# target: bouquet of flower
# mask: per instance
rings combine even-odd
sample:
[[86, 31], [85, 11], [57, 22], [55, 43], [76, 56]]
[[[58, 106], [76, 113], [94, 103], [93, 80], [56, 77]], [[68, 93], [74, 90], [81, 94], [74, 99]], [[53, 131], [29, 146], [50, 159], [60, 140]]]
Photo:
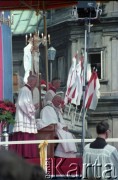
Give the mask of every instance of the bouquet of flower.
[[7, 101], [0, 101], [0, 122], [2, 122], [6, 124], [14, 124], [15, 120], [15, 115], [16, 109], [15, 104], [11, 102], [6, 100]]

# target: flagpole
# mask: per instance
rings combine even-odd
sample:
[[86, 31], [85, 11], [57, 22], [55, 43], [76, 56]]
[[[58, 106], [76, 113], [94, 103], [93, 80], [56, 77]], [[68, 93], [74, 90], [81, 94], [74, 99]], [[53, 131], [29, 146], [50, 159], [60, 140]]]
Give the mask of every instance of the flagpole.
[[85, 43], [84, 47], [85, 45], [84, 50], [84, 68], [83, 83], [83, 104], [82, 119], [82, 154], [83, 154], [85, 143], [84, 139], [85, 141], [86, 132], [86, 128], [85, 130], [86, 125], [85, 121], [86, 113], [87, 112], [86, 109], [85, 100], [86, 102], [86, 92], [87, 76], [87, 71], [88, 57], [87, 50], [88, 46], [89, 42], [88, 44], [89, 39], [89, 35], [91, 26], [90, 20], [92, 19], [90, 18], [85, 18], [85, 42], [83, 43]]
[[[46, 90], [48, 90], [48, 42], [46, 42], [45, 47], [44, 45], [45, 51], [45, 67], [46, 71], [45, 69], [46, 77]], [[43, 13], [44, 27], [44, 34], [46, 38], [47, 41], [47, 27], [46, 13], [44, 9]]]
[[88, 29], [87, 20], [85, 20], [85, 40], [84, 55], [84, 68], [83, 83], [83, 104], [82, 119], [82, 155], [83, 153], [84, 148], [85, 144], [85, 140], [84, 142], [85, 136], [85, 118], [86, 114], [85, 111], [86, 113], [85, 101], [85, 97], [86, 83], [87, 68], [87, 37], [88, 33], [86, 32], [88, 32], [87, 27]]
[[87, 70], [88, 56], [87, 52], [88, 44], [90, 29], [92, 26], [93, 25], [89, 22], [93, 19], [97, 19], [98, 18], [99, 6], [96, 11], [96, 17], [92, 18], [90, 13], [90, 17], [88, 18], [83, 19], [85, 20], [85, 42], [84, 57], [84, 70], [83, 85], [83, 104], [82, 119], [82, 154], [83, 154], [85, 143], [85, 134], [86, 136], [85, 129], [85, 118], [86, 114], [87, 110], [86, 112], [85, 101], [86, 96], [85, 98], [86, 93], [85, 95], [86, 90], [87, 76]]
[[44, 47], [45, 49], [45, 67], [46, 81], [46, 90], [48, 90], [48, 47], [47, 34], [47, 23], [46, 14], [45, 7], [45, 3], [43, 0], [43, 15], [44, 29], [44, 35], [46, 38], [46, 43]]
[[[83, 99], [82, 97], [83, 102], [82, 109], [83, 107], [82, 114], [82, 154], [83, 154], [85, 143], [84, 138], [85, 140], [85, 118], [86, 114], [85, 99], [86, 86], [87, 78], [87, 51], [88, 45], [87, 47], [88, 41], [87, 42], [89, 34], [90, 33], [90, 29], [92, 26], [90, 22], [91, 20], [95, 20], [96, 19], [101, 15], [102, 11], [100, 8], [100, 3], [93, 2], [89, 3], [89, 2], [84, 4], [81, 4], [83, 3], [82, 1], [80, 6], [80, 4], [79, 2], [76, 8], [74, 7], [73, 11], [71, 11], [75, 13], [72, 13], [73, 16], [75, 20], [84, 20], [85, 24], [85, 40], [84, 57], [84, 67], [83, 84]], [[89, 8], [90, 12], [89, 17], [81, 17], [81, 15], [79, 13], [79, 8], [81, 8], [85, 9], [85, 4], [86, 4], [86, 8]], [[92, 8], [93, 8], [95, 12], [94, 16], [92, 16]]]

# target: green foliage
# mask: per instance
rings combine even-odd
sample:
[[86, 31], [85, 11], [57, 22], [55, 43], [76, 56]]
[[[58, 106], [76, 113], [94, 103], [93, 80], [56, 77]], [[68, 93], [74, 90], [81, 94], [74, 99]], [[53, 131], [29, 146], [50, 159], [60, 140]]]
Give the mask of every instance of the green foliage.
[[15, 120], [13, 114], [12, 116], [11, 112], [7, 111], [5, 111], [4, 114], [0, 114], [0, 121], [5, 122], [7, 122], [9, 124], [14, 124]]
[[9, 124], [14, 124], [15, 122], [15, 116], [16, 108], [14, 104], [15, 103], [13, 103], [9, 101], [0, 101], [0, 122], [6, 123]]

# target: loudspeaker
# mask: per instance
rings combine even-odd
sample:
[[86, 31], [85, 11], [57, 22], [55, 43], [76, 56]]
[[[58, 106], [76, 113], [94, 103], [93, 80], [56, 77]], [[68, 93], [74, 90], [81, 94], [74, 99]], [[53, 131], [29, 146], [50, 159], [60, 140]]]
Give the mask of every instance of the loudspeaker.
[[89, 17], [87, 18], [92, 17], [92, 18], [96, 17], [96, 9], [97, 5], [96, 1], [79, 1], [77, 5], [77, 10], [79, 19], [80, 18], [84, 18]]

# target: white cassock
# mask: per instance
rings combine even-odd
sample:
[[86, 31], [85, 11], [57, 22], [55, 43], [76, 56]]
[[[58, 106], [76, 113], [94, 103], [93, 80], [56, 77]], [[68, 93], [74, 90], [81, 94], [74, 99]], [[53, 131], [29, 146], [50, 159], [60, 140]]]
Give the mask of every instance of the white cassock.
[[37, 130], [35, 116], [35, 108], [33, 104], [32, 97], [32, 93], [30, 89], [28, 87], [24, 86], [24, 87], [20, 89], [18, 98], [16, 106], [15, 125], [14, 123], [13, 132], [20, 132], [35, 133], [33, 134], [37, 133]]
[[[41, 112], [41, 118], [38, 122], [37, 120], [37, 126], [38, 130], [39, 130], [51, 124], [57, 124], [56, 133], [59, 139], [73, 139], [73, 135], [70, 132], [63, 130], [63, 127], [67, 127], [66, 126], [64, 122], [63, 118], [59, 110], [56, 107], [56, 111], [55, 111], [54, 107], [55, 108], [51, 102], [49, 105], [45, 106]], [[65, 143], [59, 143], [55, 151], [55, 156], [67, 158], [72, 158], [76, 157], [76, 153], [77, 151], [76, 146], [74, 142], [68, 142], [70, 143], [63, 142]], [[58, 116], [56, 112], [57, 110], [58, 112]]]
[[[90, 148], [90, 144], [87, 144], [84, 149], [83, 160], [83, 179], [91, 179], [94, 175], [94, 177], [97, 176], [96, 180], [97, 179], [104, 180], [110, 179], [111, 180], [115, 179], [118, 180], [118, 152], [116, 148], [108, 144], [103, 148], [102, 149], [98, 149]], [[97, 178], [100, 177], [102, 178]], [[116, 179], [115, 177], [116, 175]]]
[[25, 73], [24, 78], [24, 82], [27, 83], [27, 79], [29, 75], [30, 71], [32, 71], [32, 54], [31, 53], [32, 45], [30, 42], [24, 49], [24, 56], [23, 60]]
[[[40, 96], [39, 90], [36, 86], [33, 90], [33, 104], [36, 105], [34, 104], [40, 103], [40, 98], [39, 100]], [[36, 119], [40, 117], [39, 116], [40, 108], [38, 108], [35, 113], [35, 117]]]

